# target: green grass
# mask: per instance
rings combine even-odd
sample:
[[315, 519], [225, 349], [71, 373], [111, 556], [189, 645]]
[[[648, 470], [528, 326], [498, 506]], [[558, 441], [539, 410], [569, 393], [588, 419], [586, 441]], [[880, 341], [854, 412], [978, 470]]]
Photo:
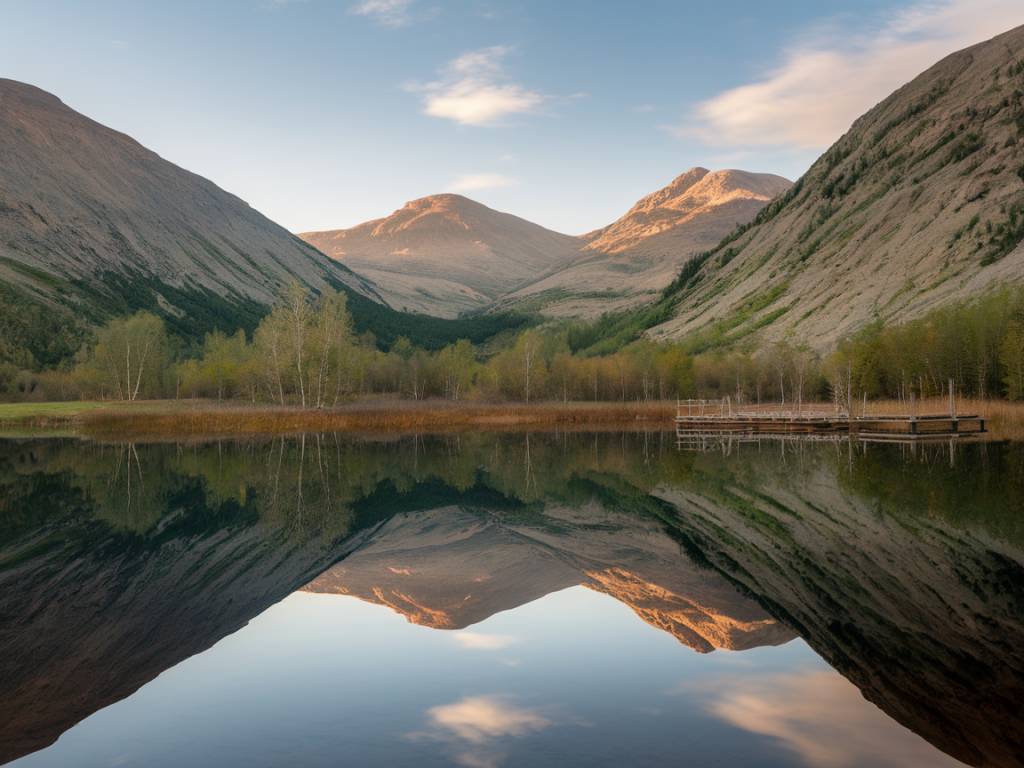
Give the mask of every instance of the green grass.
[[[87, 414], [100, 411], [117, 412], [171, 413], [187, 411], [207, 405], [207, 400], [156, 400], [128, 402], [107, 400], [103, 401], [29, 402], [0, 403], [0, 425], [22, 425], [51, 421], [70, 421]], [[225, 408], [240, 407], [237, 403], [225, 404]]]
[[72, 418], [89, 411], [111, 406], [111, 402], [89, 401], [72, 401], [70, 402], [10, 403], [0, 403], [0, 421], [25, 420], [40, 418]]

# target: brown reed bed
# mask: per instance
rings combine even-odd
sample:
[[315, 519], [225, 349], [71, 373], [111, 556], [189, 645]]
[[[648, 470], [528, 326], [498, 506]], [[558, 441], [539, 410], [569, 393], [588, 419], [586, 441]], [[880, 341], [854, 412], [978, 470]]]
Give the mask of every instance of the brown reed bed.
[[168, 437], [263, 435], [311, 432], [404, 433], [479, 430], [491, 431], [644, 427], [649, 428], [671, 428], [676, 411], [674, 402], [484, 404], [425, 401], [378, 400], [353, 404], [334, 409], [317, 410], [294, 408], [204, 404], [189, 408], [146, 411], [139, 408], [123, 411], [113, 408], [83, 414], [79, 420], [82, 435], [97, 439], [158, 439]]

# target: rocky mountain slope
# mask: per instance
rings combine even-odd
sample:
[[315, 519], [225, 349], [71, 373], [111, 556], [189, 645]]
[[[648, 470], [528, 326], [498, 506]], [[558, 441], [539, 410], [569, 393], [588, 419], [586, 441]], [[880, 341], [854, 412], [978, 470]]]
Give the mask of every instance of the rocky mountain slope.
[[449, 317], [484, 306], [521, 285], [571, 261], [583, 244], [576, 238], [554, 232], [509, 214], [498, 212], [457, 194], [441, 194], [414, 200], [387, 217], [362, 224], [350, 229], [305, 233], [300, 236], [320, 250], [377, 284], [383, 297], [392, 308]]
[[768, 340], [790, 337], [822, 350], [876, 318], [894, 322], [912, 318], [941, 304], [970, 297], [1010, 281], [1024, 279], [1024, 91], [1024, 31], [1024, 26], [947, 57], [873, 108], [830, 148], [786, 195], [760, 212], [754, 223], [700, 259], [701, 269], [686, 268], [665, 302], [665, 312], [649, 315], [662, 321], [650, 332], [658, 338], [677, 338], [704, 334], [711, 344], [730, 344], [756, 337]]
[[665, 187], [642, 198], [624, 215], [613, 224], [584, 236], [587, 243], [580, 256], [567, 266], [512, 293], [503, 304], [532, 304], [551, 316], [595, 316], [608, 311], [633, 306], [654, 300], [660, 291], [671, 283], [685, 263], [696, 255], [713, 247], [738, 226], [750, 222], [766, 204], [789, 189], [792, 183], [780, 176], [735, 170], [711, 171], [698, 167], [683, 173]]
[[642, 620], [675, 636], [680, 642], [701, 653], [721, 648], [739, 650], [787, 642], [796, 635], [712, 571], [702, 569], [689, 560], [657, 520], [646, 520], [591, 503], [577, 510], [555, 504], [544, 505], [543, 526], [512, 520], [505, 521], [465, 509], [449, 507], [398, 515], [387, 522], [353, 554], [316, 578], [306, 587], [307, 591], [350, 595], [385, 606], [407, 617], [410, 622], [439, 629], [461, 629], [569, 586], [581, 585], [605, 593], [629, 606]]
[[153, 308], [172, 318], [197, 321], [202, 313], [245, 319], [272, 300], [283, 285], [294, 278], [314, 289], [345, 286], [365, 296], [374, 296], [373, 286], [209, 181], [176, 166], [131, 139], [72, 110], [53, 95], [27, 84], [0, 78], [0, 284], [6, 287], [4, 303], [35, 302], [92, 319], [135, 308]]

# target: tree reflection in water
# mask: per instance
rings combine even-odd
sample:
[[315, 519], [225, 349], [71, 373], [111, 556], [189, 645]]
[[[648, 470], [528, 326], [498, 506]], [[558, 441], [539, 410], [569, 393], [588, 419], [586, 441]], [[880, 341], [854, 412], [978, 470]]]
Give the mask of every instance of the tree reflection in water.
[[[949, 448], [787, 444], [733, 446], [729, 451], [679, 452], [673, 434], [640, 432], [427, 436], [363, 441], [334, 434], [314, 434], [260, 441], [102, 445], [63, 440], [0, 442], [0, 655], [0, 761], [40, 749], [87, 715], [130, 694], [164, 670], [209, 647], [296, 589], [342, 591], [386, 604], [421, 624], [458, 629], [569, 584], [581, 584], [621, 599], [640, 617], [700, 651], [778, 643], [798, 634], [883, 711], [958, 759], [973, 765], [1019, 765], [1024, 746], [1020, 707], [1024, 674], [1024, 448], [1015, 444], [972, 444], [955, 447], [951, 468]], [[750, 720], [723, 692], [722, 716]], [[462, 710], [439, 710], [448, 723]], [[471, 594], [457, 606], [450, 597]]]

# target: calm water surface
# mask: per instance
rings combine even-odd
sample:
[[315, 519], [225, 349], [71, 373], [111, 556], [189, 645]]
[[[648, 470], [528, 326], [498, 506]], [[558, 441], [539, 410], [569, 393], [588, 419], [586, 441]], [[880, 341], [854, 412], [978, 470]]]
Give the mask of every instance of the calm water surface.
[[330, 435], [199, 444], [104, 445], [66, 440], [0, 440], [0, 762], [21, 766], [737, 766], [1021, 766], [1024, 756], [1024, 445], [1004, 443], [917, 446], [782, 442], [680, 446], [662, 432], [353, 439]]

